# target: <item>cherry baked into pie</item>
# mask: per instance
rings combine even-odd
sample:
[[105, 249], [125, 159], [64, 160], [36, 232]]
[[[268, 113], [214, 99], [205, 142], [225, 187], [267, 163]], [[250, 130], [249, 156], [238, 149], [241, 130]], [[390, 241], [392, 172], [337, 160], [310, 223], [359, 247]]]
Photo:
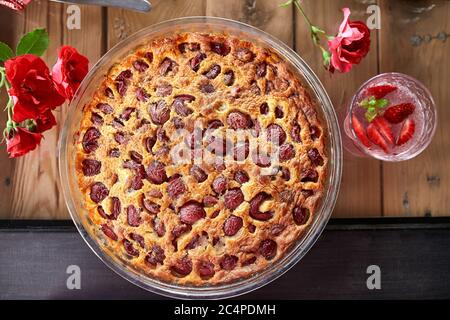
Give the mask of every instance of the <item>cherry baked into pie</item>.
[[250, 276], [282, 257], [311, 223], [324, 191], [328, 158], [325, 152], [326, 135], [308, 93], [289, 64], [270, 49], [232, 36], [191, 32], [152, 40], [140, 46], [111, 68], [90, 102], [84, 106], [77, 144], [76, 166], [79, 186], [96, 233], [105, 235], [103, 244], [140, 272], [163, 281], [194, 285], [219, 284]]

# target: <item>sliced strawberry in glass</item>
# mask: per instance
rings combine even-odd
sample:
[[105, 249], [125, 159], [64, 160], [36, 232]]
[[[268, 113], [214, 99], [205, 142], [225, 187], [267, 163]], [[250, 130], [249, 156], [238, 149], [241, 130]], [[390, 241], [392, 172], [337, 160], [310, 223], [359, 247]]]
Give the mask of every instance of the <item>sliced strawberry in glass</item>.
[[384, 113], [383, 115], [385, 119], [387, 119], [390, 123], [394, 123], [395, 124], [400, 123], [403, 121], [410, 115], [414, 112], [415, 108], [415, 106], [411, 103], [402, 103], [397, 105], [389, 107]]
[[384, 97], [388, 94], [398, 89], [396, 88], [398, 87], [391, 85], [387, 85], [381, 85], [375, 86], [368, 88], [366, 92], [366, 96], [370, 97], [371, 96], [375, 97], [376, 99], [380, 99]]
[[363, 144], [364, 145], [369, 148], [371, 145], [371, 144], [367, 136], [364, 128], [360, 121], [359, 121], [355, 115], [352, 115], [352, 125], [355, 133], [358, 138]]
[[376, 124], [371, 123], [367, 128], [367, 135], [370, 140], [375, 144], [385, 151], [387, 154], [388, 152], [388, 146], [386, 141], [382, 134], [380, 132], [375, 125]]
[[404, 144], [412, 138], [414, 134], [415, 130], [415, 124], [414, 120], [410, 119], [407, 119], [403, 124], [397, 141], [397, 145], [399, 146]]
[[390, 125], [385, 119], [381, 117], [377, 117], [373, 122], [374, 123], [378, 130], [391, 145], [395, 144], [395, 142], [391, 126]]

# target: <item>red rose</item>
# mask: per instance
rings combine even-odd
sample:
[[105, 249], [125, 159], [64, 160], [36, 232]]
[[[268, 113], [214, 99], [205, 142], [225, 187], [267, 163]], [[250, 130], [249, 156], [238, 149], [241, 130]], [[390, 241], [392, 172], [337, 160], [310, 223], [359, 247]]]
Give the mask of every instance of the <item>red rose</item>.
[[25, 54], [5, 61], [6, 76], [11, 85], [9, 90], [9, 94], [12, 98], [14, 102], [13, 116], [13, 120], [18, 123], [28, 119], [37, 119], [39, 115], [64, 103], [64, 98], [58, 93], [56, 89], [48, 68], [42, 59], [32, 54]]
[[340, 26], [338, 35], [333, 39], [328, 41], [328, 45], [331, 53], [331, 57], [329, 69], [332, 73], [336, 69], [341, 72], [349, 72], [353, 65], [360, 63], [361, 59], [367, 55], [370, 45], [370, 32], [367, 26], [361, 21], [350, 22], [349, 18], [351, 11], [347, 8], [343, 8], [344, 15], [344, 19]]
[[88, 72], [88, 68], [89, 60], [84, 56], [78, 53], [76, 49], [70, 46], [62, 46], [58, 54], [58, 59], [52, 70], [52, 76], [54, 80], [58, 85], [58, 90], [60, 94], [71, 100], [78, 87]]
[[36, 148], [39, 145], [42, 138], [42, 134], [28, 131], [26, 128], [17, 127], [14, 131], [12, 137], [7, 139], [7, 151], [10, 157], [12, 158], [21, 156]]
[[56, 125], [56, 120], [54, 116], [50, 110], [49, 110], [39, 116], [36, 120], [36, 132], [41, 133], [50, 129], [54, 126]]

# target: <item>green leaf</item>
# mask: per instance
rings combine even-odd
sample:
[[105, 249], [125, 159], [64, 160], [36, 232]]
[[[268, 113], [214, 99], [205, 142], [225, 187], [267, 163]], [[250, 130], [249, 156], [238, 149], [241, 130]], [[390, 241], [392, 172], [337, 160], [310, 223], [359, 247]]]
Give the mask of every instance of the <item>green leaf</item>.
[[13, 57], [14, 55], [14, 54], [11, 48], [6, 44], [2, 42], [0, 42], [0, 61], [3, 62]]
[[40, 56], [44, 53], [48, 46], [49, 40], [47, 31], [44, 29], [36, 29], [24, 35], [20, 40], [17, 46], [16, 51], [17, 55], [29, 54], [33, 54], [39, 56]]

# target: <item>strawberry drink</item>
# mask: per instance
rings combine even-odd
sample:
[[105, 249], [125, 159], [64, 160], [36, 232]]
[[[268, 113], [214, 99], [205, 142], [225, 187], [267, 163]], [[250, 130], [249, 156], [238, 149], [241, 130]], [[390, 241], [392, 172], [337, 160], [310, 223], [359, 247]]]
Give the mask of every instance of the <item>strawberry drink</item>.
[[410, 159], [422, 152], [430, 143], [436, 129], [436, 112], [434, 102], [428, 90], [418, 81], [406, 75], [398, 73], [386, 73], [374, 77], [361, 86], [354, 96], [346, 111], [343, 127], [344, 144], [349, 151], [357, 155], [368, 156], [387, 161], [398, 161]]

